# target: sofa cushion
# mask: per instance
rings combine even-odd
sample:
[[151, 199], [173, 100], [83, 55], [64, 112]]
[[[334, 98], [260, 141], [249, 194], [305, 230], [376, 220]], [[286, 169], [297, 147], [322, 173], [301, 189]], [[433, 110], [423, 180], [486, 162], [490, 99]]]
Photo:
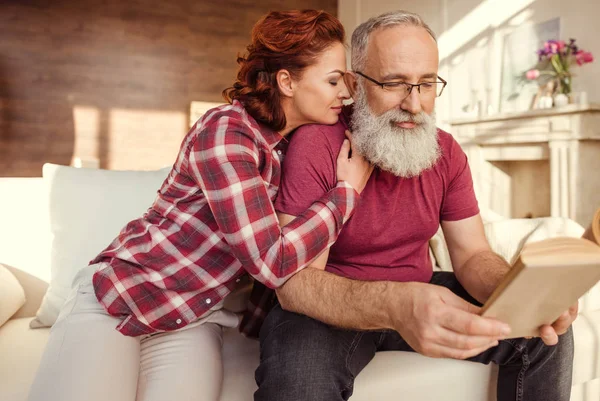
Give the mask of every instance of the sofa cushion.
[[581, 384], [589, 381], [596, 380], [597, 385], [600, 377], [600, 354], [599, 350], [600, 338], [600, 309], [593, 311], [580, 313], [573, 324], [575, 348], [574, 355], [573, 378], [573, 384]]
[[[581, 237], [584, 231], [582, 227], [574, 221], [566, 218], [554, 217], [545, 217], [532, 219], [511, 219], [495, 220], [484, 223], [485, 234], [492, 250], [504, 258], [509, 263], [514, 263], [524, 245], [549, 238], [562, 237]], [[433, 258], [437, 270], [452, 271], [452, 264], [441, 226], [429, 243]]]
[[[400, 393], [405, 400], [436, 401], [440, 400], [451, 401], [477, 400], [491, 401], [496, 399], [495, 395], [497, 371], [497, 367], [464, 361], [427, 358], [415, 353], [391, 351], [377, 353], [375, 357], [356, 378], [352, 401], [397, 400]], [[234, 328], [225, 332], [223, 355], [225, 371], [221, 401], [251, 401], [257, 388], [254, 378], [254, 372], [259, 362], [259, 341], [244, 338]]]
[[115, 171], [92, 169], [81, 169], [51, 164], [45, 164], [43, 168], [43, 177], [48, 191], [50, 228], [52, 240], [50, 265], [51, 269], [50, 284], [36, 317], [31, 323], [31, 328], [48, 327], [54, 323], [70, 289], [72, 281], [78, 270], [82, 268], [112, 241], [124, 226], [133, 219], [139, 217], [150, 207], [156, 196], [157, 191], [167, 176], [170, 168], [153, 171]]
[[[467, 400], [494, 400], [493, 392], [495, 380], [494, 367], [461, 361], [430, 359], [416, 354], [400, 352], [384, 352], [377, 354], [373, 361], [361, 373], [356, 380], [355, 391], [352, 401], [395, 400], [401, 393], [404, 399], [460, 401]], [[28, 326], [28, 319], [12, 319], [0, 329], [0, 354], [2, 358], [0, 365], [0, 401], [25, 401], [39, 363], [51, 329], [31, 330]], [[258, 341], [243, 337], [236, 329], [227, 329], [224, 335], [223, 357], [224, 361], [224, 379], [220, 401], [252, 401], [254, 393], [257, 387], [254, 378], [254, 372], [259, 362], [259, 345]]]
[[472, 362], [447, 359], [438, 359], [430, 358], [414, 353], [394, 351], [376, 353], [375, 357], [356, 378], [352, 401], [391, 400], [448, 401], [457, 401], [472, 400], [489, 401], [496, 400], [497, 367], [493, 365], [485, 365]]
[[26, 302], [12, 317], [12, 319], [27, 317], [34, 318], [40, 306], [49, 284], [45, 281], [16, 267], [5, 264], [4, 266], [10, 271], [19, 282], [23, 289], [25, 294]]
[[[406, 400], [494, 400], [496, 367], [461, 361], [427, 358], [413, 353], [393, 352], [380, 352], [357, 378], [352, 401], [383, 400], [396, 400], [401, 393]], [[25, 401], [49, 334], [49, 329], [31, 330], [28, 326], [28, 318], [10, 320], [0, 328], [0, 401]], [[221, 401], [251, 401], [257, 387], [254, 380], [254, 373], [259, 361], [259, 342], [243, 337], [234, 329], [229, 329], [225, 331], [223, 352], [224, 366], [224, 380]], [[600, 340], [600, 312], [580, 315], [574, 324], [576, 348], [575, 352], [573, 384], [580, 384], [600, 377], [600, 364], [596, 347]]]
[[42, 353], [48, 338], [50, 329], [34, 330], [29, 329], [29, 322], [31, 318], [10, 319], [4, 326], [0, 327], [0, 401], [25, 401], [36, 371], [41, 359]]
[[[29, 328], [29, 318], [9, 320], [0, 330], [0, 354], [2, 358], [0, 365], [0, 401], [25, 401], [37, 370], [42, 354], [50, 333], [50, 328], [44, 328], [33, 330]], [[225, 330], [223, 354], [225, 373], [221, 401], [251, 401], [256, 387], [254, 379], [254, 371], [258, 364], [259, 346], [258, 341], [244, 337], [235, 329]]]
[[23, 288], [15, 276], [4, 265], [0, 264], [0, 327], [13, 316], [26, 302], [25, 293]]

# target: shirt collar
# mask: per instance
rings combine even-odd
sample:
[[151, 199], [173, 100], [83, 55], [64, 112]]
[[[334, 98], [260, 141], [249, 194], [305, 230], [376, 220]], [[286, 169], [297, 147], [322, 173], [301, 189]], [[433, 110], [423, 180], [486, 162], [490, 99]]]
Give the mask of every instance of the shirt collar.
[[257, 124], [268, 146], [271, 150], [277, 146], [280, 141], [286, 139], [280, 133], [271, 129], [265, 125], [257, 122]]
[[241, 102], [236, 99], [232, 103], [235, 107], [239, 107], [246, 115], [248, 119], [253, 126], [253, 128], [257, 130], [265, 141], [270, 150], [273, 150], [278, 143], [284, 138], [280, 133], [257, 121], [249, 114]]

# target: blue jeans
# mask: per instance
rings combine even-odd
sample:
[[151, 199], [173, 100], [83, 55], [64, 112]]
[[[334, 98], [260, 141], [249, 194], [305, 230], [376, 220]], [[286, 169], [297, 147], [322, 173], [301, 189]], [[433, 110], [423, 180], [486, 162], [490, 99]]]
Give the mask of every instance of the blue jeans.
[[[259, 388], [254, 397], [255, 401], [321, 401], [348, 400], [352, 394], [354, 379], [374, 356], [377, 351], [414, 351], [394, 330], [372, 331], [355, 331], [338, 329], [308, 317], [283, 310], [278, 304], [270, 312], [260, 332], [260, 363], [255, 376]], [[559, 337], [557, 346], [546, 346], [539, 338], [501, 340], [498, 345], [468, 360], [488, 364], [492, 362], [499, 365], [499, 371], [497, 395], [498, 401], [568, 401], [571, 393], [573, 352], [574, 348], [572, 330]], [[462, 287], [451, 272], [435, 273], [430, 283], [445, 286], [467, 301], [478, 304]]]

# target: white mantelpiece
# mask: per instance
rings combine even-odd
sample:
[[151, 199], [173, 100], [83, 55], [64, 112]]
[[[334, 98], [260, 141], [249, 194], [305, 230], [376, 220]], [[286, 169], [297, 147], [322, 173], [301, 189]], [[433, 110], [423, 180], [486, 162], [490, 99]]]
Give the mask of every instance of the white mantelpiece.
[[507, 217], [523, 217], [558, 216], [571, 218], [583, 225], [589, 224], [593, 213], [600, 205], [600, 105], [569, 105], [561, 108], [540, 110], [491, 116], [475, 119], [466, 119], [451, 121], [452, 132], [467, 154], [474, 179], [475, 188], [481, 208], [487, 208]]

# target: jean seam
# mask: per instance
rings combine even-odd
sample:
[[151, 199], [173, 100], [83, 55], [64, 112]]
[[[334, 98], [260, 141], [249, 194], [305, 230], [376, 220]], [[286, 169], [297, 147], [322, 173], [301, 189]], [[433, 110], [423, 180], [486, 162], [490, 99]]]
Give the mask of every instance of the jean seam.
[[[66, 325], [68, 320], [72, 317], [72, 314], [77, 304], [81, 297], [80, 289], [81, 285], [79, 283], [77, 289], [73, 303], [69, 312], [62, 323], [64, 325]], [[56, 361], [55, 363], [59, 360], [61, 355], [63, 351], [65, 340], [67, 330], [68, 329], [64, 328], [60, 346], [58, 351], [56, 355]]]
[[516, 395], [516, 401], [523, 401], [523, 395], [524, 379], [525, 373], [528, 369], [530, 364], [527, 349], [526, 347], [521, 347], [511, 340], [506, 341], [521, 354], [521, 362], [522, 360], [521, 368], [517, 377], [517, 387], [515, 397]]
[[347, 354], [345, 363], [346, 369], [350, 376], [349, 382], [345, 385], [344, 390], [349, 390], [353, 385], [355, 379], [354, 375], [350, 369], [349, 362], [355, 351], [358, 345], [364, 334], [363, 332], [356, 333], [350, 346]]
[[507, 339], [506, 342], [507, 342], [514, 348], [519, 352], [522, 352], [524, 349], [524, 347], [520, 347], [516, 342], [516, 341], [511, 339]]
[[259, 333], [259, 337], [260, 339], [260, 334], [264, 329], [266, 333], [263, 341], [267, 342], [266, 341], [272, 333], [274, 331], [278, 328], [285, 324], [288, 321], [284, 320], [276, 324], [276, 325], [270, 329], [266, 323], [270, 313], [273, 313], [274, 311], [279, 305], [275, 305], [271, 310], [265, 319], [265, 320], [262, 325], [261, 329]]

